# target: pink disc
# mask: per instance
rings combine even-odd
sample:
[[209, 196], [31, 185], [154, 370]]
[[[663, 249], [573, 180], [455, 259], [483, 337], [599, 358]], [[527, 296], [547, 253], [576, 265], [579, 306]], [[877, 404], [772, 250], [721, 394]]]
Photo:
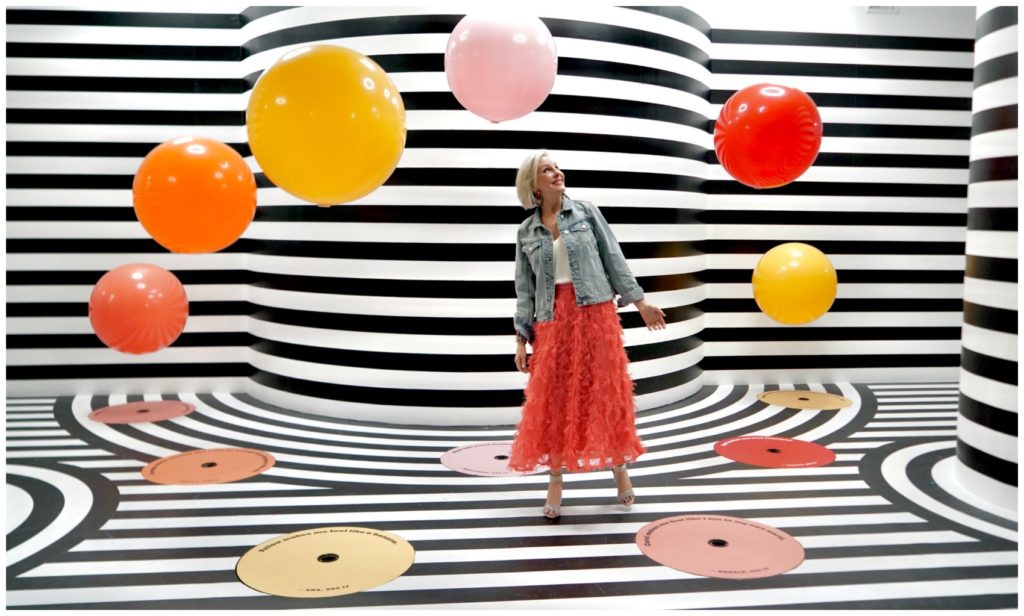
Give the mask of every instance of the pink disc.
[[512, 442], [498, 442], [480, 443], [459, 447], [448, 451], [441, 456], [441, 461], [443, 465], [454, 471], [465, 474], [481, 476], [500, 476], [529, 475], [544, 471], [548, 467], [540, 467], [528, 472], [512, 471], [508, 466], [511, 450]]
[[110, 424], [124, 424], [159, 421], [185, 415], [194, 411], [196, 407], [192, 404], [178, 401], [142, 401], [100, 408], [92, 412], [88, 417], [94, 421]]
[[768, 577], [784, 573], [798, 566], [804, 559], [804, 547], [785, 532], [769, 526], [741, 518], [707, 514], [693, 514], [656, 520], [642, 527], [636, 536], [636, 542], [641, 551], [654, 561], [677, 570], [707, 577], [733, 579], [748, 579]]
[[835, 461], [835, 453], [826, 447], [810, 442], [781, 437], [761, 436], [752, 435], [725, 439], [716, 443], [714, 448], [717, 453], [732, 460], [756, 466], [774, 468], [814, 467], [827, 465]]

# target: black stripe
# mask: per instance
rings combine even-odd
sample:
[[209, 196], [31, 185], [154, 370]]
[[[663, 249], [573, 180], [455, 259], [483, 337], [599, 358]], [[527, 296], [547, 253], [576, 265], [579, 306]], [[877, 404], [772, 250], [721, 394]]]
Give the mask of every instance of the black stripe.
[[149, 45], [94, 44], [76, 43], [13, 43], [7, 42], [7, 57], [44, 58], [89, 58], [112, 59], [150, 60], [208, 61], [241, 61], [241, 53], [239, 47], [217, 46]]
[[995, 32], [1018, 24], [1018, 7], [1014, 6], [1000, 6], [982, 14], [976, 23], [975, 34], [975, 40], [979, 40]]
[[[144, 142], [128, 143], [102, 142], [55, 142], [7, 141], [7, 156], [77, 156], [100, 157], [120, 157], [141, 158], [148, 154], [151, 150], [160, 144], [156, 142], [148, 143]], [[247, 143], [225, 143], [243, 157], [251, 156], [252, 154]]]
[[922, 354], [904, 355], [805, 355], [725, 356], [705, 357], [699, 364], [704, 371], [723, 370], [772, 370], [795, 369], [845, 368], [932, 367], [955, 367], [959, 365], [959, 355], [955, 354], [942, 355]]
[[245, 91], [243, 79], [218, 79], [115, 77], [32, 76], [7, 76], [7, 91], [75, 91], [98, 92], [191, 93], [241, 93]]
[[649, 13], [668, 18], [690, 26], [706, 36], [710, 34], [711, 28], [704, 18], [698, 14], [688, 9], [681, 6], [627, 6], [623, 8]]
[[965, 276], [973, 278], [1016, 283], [1018, 279], [1017, 271], [1018, 267], [1018, 261], [1013, 259], [967, 255]]
[[1005, 484], [1016, 487], [1018, 483], [1017, 476], [1017, 463], [1007, 461], [973, 447], [958, 438], [956, 448], [958, 460], [968, 467], [990, 478]]
[[978, 401], [960, 391], [959, 398], [959, 414], [976, 423], [996, 431], [1009, 435], [1018, 436], [1018, 424], [1019, 418], [1018, 413], [996, 407]]
[[[928, 284], [943, 283], [962, 284], [964, 272], [960, 270], [849, 270], [843, 269], [838, 273], [839, 283], [897, 283]], [[694, 275], [705, 283], [751, 283], [752, 269], [723, 270], [713, 269], [698, 272]]]
[[996, 231], [1018, 231], [1018, 210], [1014, 203], [1014, 207], [969, 207], [967, 215], [967, 230]]
[[1012, 53], [992, 58], [977, 64], [974, 68], [974, 73], [973, 84], [975, 89], [987, 84], [1004, 79], [1017, 77], [1018, 52]]
[[962, 126], [913, 126], [823, 123], [823, 137], [895, 138], [912, 139], [970, 140], [970, 127]]
[[[58, 348], [62, 349], [85, 348], [101, 348], [106, 347], [96, 335], [89, 334], [15, 334], [8, 333], [6, 339], [7, 349]], [[245, 332], [210, 332], [190, 333], [186, 332], [181, 334], [173, 343], [173, 348], [208, 347], [248, 347], [257, 340], [252, 334]]]
[[[88, 302], [64, 302], [60, 303], [6, 303], [7, 317], [45, 317], [68, 316], [88, 316]], [[245, 301], [223, 301], [203, 302], [194, 300], [189, 302], [189, 316], [229, 315], [244, 315], [255, 309], [255, 305]]]
[[703, 329], [698, 335], [704, 342], [745, 341], [855, 340], [960, 340], [960, 328], [946, 327], [900, 327], [896, 329], [880, 325], [876, 327], [820, 327], [810, 328], [788, 327], [783, 328], [735, 327], [713, 327]]
[[990, 132], [1001, 130], [1012, 129], [1018, 127], [1018, 106], [1014, 104], [987, 109], [977, 112], [972, 115], [972, 124], [971, 135], [972, 137]]
[[[79, 285], [95, 285], [106, 272], [102, 271], [7, 271], [7, 285], [56, 285], [60, 284]], [[219, 285], [230, 284], [249, 284], [255, 282], [258, 278], [258, 273], [246, 270], [175, 270], [174, 274], [182, 284], [188, 285], [213, 284]]]
[[967, 215], [958, 213], [908, 212], [869, 212], [793, 211], [763, 209], [749, 210], [716, 210], [701, 210], [696, 217], [697, 221], [707, 224], [765, 224], [788, 225], [828, 225], [851, 226], [871, 225], [927, 227], [937, 226], [962, 227], [967, 223]]
[[[971, 111], [971, 98], [940, 97], [897, 95], [857, 94], [849, 94], [830, 92], [814, 92], [812, 97], [818, 107], [891, 108], [933, 110], [950, 110]], [[722, 104], [738, 90], [712, 90], [709, 99], [711, 103]]]
[[[873, 242], [821, 240], [814, 240], [813, 245], [827, 255], [832, 254], [909, 254], [932, 255], [964, 255], [965, 242], [922, 242], [900, 241], [881, 241]], [[693, 243], [696, 249], [707, 254], [762, 254], [783, 242], [779, 240], [704, 240]]]
[[233, 363], [194, 362], [177, 364], [112, 364], [78, 365], [14, 366], [7, 366], [7, 379], [12, 380], [105, 379], [199, 377], [247, 377], [253, 374], [254, 368], [247, 364]]
[[[967, 198], [967, 185], [953, 184], [909, 184], [873, 182], [869, 183], [798, 181], [771, 189], [771, 194], [778, 195], [850, 196], [885, 196], [951, 198]], [[707, 180], [702, 185], [706, 194], [764, 194], [764, 190], [747, 186], [732, 180]], [[8, 178], [26, 177], [9, 175]], [[676, 190], [688, 190], [681, 187]]]
[[26, 9], [7, 9], [6, 14], [7, 24], [32, 25], [112, 26], [124, 27], [239, 29], [242, 24], [238, 14], [189, 13], [110, 12], [44, 9], [40, 10]]
[[992, 609], [1014, 609], [1018, 607], [1017, 593], [992, 594], [988, 592], [969, 595], [855, 600], [843, 600], [819, 602], [802, 602], [797, 605], [764, 605], [744, 605], [744, 610], [792, 610], [798, 608], [802, 610], [877, 610], [881, 611], [902, 610], [932, 611], [951, 610], [962, 610], [966, 611]]
[[[7, 239], [7, 253], [146, 253], [168, 254], [170, 252], [151, 239], [64, 239], [54, 240], [53, 239]], [[218, 252], [227, 253], [255, 253], [261, 246], [261, 242], [243, 238]]]
[[964, 322], [981, 328], [1013, 334], [1017, 334], [1018, 330], [1017, 324], [1018, 318], [1018, 311], [988, 306], [965, 301], [963, 302]]
[[[10, 550], [37, 535], [54, 521], [64, 509], [66, 502], [63, 494], [60, 489], [46, 481], [26, 476], [8, 470], [6, 474], [6, 483], [21, 489], [27, 493], [31, 500], [31, 508], [29, 514], [20, 525], [8, 532], [6, 536], [6, 549]], [[12, 517], [9, 512], [7, 517]]]
[[[963, 302], [958, 299], [879, 298], [863, 299], [840, 299], [835, 300], [828, 312], [960, 312]], [[697, 308], [708, 313], [728, 312], [755, 313], [761, 312], [754, 299], [705, 299], [696, 304]], [[1014, 311], [1014, 324], [1016, 318]]]
[[[656, 68], [608, 61], [577, 58], [560, 58], [558, 62], [558, 75], [591, 77], [605, 79], [634, 82], [660, 86], [687, 92], [706, 99], [710, 90], [709, 85], [694, 78], [669, 71]], [[443, 64], [439, 71], [444, 71]], [[690, 125], [697, 126], [696, 122]]]
[[[871, 167], [904, 168], [963, 169], [968, 167], [969, 161], [967, 156], [963, 156], [886, 154], [842, 153], [819, 153], [814, 161], [816, 167], [828, 166], [835, 167]], [[709, 155], [714, 159], [707, 162], [719, 162], [713, 150], [709, 150]]]
[[746, 75], [811, 76], [855, 78], [952, 81], [971, 81], [972, 69], [968, 68], [964, 69], [940, 67], [910, 66], [890, 66], [850, 64], [805, 63], [797, 62], [746, 60], [712, 60], [710, 68], [713, 75], [742, 74]]
[[969, 183], [973, 183], [989, 181], [1012, 180], [1018, 179], [1018, 156], [1005, 156], [1002, 157], [977, 159], [970, 161]]
[[961, 364], [962, 368], [973, 374], [1011, 385], [1017, 386], [1017, 375], [1018, 363], [976, 352], [964, 346], [961, 352]]
[[711, 31], [711, 42], [716, 43], [753, 44], [797, 46], [869, 48], [972, 52], [974, 47], [974, 39], [851, 34], [788, 32], [782, 31], [717, 29]]

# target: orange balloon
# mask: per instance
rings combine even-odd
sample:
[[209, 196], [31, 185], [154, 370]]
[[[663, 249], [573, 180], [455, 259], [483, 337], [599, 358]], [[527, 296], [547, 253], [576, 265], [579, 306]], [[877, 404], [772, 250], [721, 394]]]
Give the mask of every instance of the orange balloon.
[[157, 351], [173, 343], [181, 333], [188, 316], [188, 299], [182, 284], [171, 272], [152, 264], [128, 264], [116, 268], [103, 275], [94, 287], [89, 303], [89, 319], [94, 331], [105, 345], [125, 353], [139, 354]]
[[184, 253], [216, 252], [234, 243], [252, 221], [256, 207], [256, 184], [254, 176], [242, 157], [227, 145], [208, 137], [180, 137], [155, 147], [145, 158], [136, 173], [133, 184], [134, 208], [139, 221], [155, 241], [173, 252]]

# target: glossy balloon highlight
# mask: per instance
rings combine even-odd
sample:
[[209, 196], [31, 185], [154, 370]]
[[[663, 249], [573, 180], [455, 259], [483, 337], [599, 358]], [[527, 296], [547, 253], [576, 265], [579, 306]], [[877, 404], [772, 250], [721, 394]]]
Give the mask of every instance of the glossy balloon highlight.
[[780, 187], [797, 179], [812, 165], [819, 151], [822, 137], [822, 124], [816, 105], [808, 95], [797, 89], [774, 84], [763, 83], [750, 86], [737, 92], [726, 101], [721, 110], [714, 129], [714, 142], [716, 154], [723, 167], [734, 178], [745, 185], [760, 189]]
[[106, 346], [125, 353], [140, 354], [157, 351], [173, 343], [182, 332], [188, 316], [188, 299], [183, 286], [174, 274], [156, 265], [136, 263], [120, 266], [104, 274], [94, 287], [89, 300], [89, 319], [93, 330]]
[[202, 253], [219, 251], [235, 242], [253, 220], [257, 201], [255, 178], [242, 156], [225, 144], [207, 137], [187, 136], [159, 145], [146, 156], [135, 174], [133, 185], [133, 202], [137, 218], [154, 240], [172, 252], [183, 253]]
[[445, 70], [449, 85], [456, 98], [463, 107], [475, 114], [496, 123], [521, 117], [537, 109], [550, 94], [557, 71], [557, 54], [551, 33], [539, 18], [492, 9], [468, 15], [459, 21], [449, 38], [445, 56]]
[[833, 304], [837, 289], [837, 274], [828, 257], [816, 248], [807, 244], [794, 242], [779, 245], [766, 252], [757, 263], [752, 276], [753, 294], [760, 309], [769, 317], [781, 323], [793, 325], [805, 324], [814, 321], [826, 313]]
[[356, 200], [374, 191], [391, 176], [403, 152], [406, 138], [405, 109], [400, 93], [386, 72], [367, 56], [345, 47], [318, 44], [298, 48], [284, 55], [259, 78], [252, 92], [246, 114], [247, 133], [254, 157], [267, 177], [277, 186], [300, 199], [321, 205], [339, 204]]

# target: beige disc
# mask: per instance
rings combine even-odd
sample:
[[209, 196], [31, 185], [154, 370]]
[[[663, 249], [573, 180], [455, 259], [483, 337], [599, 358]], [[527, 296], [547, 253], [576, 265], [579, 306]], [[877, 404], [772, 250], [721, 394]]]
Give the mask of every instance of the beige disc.
[[272, 538], [252, 548], [241, 557], [236, 566], [236, 574], [243, 583], [260, 592], [282, 597], [329, 597], [355, 593], [381, 585], [402, 575], [413, 564], [415, 552], [411, 545], [399, 536], [383, 531], [357, 527], [324, 527], [300, 531]]
[[788, 408], [804, 410], [836, 410], [850, 406], [852, 402], [844, 397], [832, 394], [800, 390], [777, 390], [764, 392], [758, 395], [759, 400], [769, 404]]

